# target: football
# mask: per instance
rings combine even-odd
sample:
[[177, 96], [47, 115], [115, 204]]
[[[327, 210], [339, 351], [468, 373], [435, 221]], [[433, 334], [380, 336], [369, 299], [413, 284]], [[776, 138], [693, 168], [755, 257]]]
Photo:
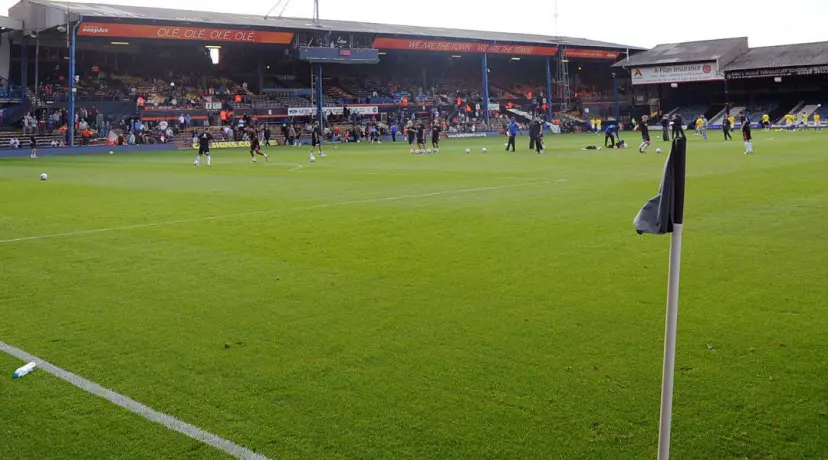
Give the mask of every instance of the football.
[[309, 158], [310, 162], [313, 163], [315, 162], [316, 158], [314, 155], [311, 155]]
[[485, 147], [483, 147], [482, 150], [483, 153], [486, 153], [487, 152], [487, 148]]
[[40, 176], [40, 180], [42, 181], [46, 181], [48, 179], [48, 175], [46, 173], [42, 173]]
[[470, 154], [471, 152], [471, 150], [467, 148], [465, 151], [466, 154]]
[[656, 151], [656, 153], [660, 154], [661, 152], [662, 154], [662, 150], [661, 148], [657, 148]]

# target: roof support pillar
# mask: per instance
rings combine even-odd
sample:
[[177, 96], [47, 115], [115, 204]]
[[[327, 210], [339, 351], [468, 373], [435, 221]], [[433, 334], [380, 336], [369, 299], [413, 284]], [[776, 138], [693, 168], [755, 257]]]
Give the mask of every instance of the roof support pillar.
[[489, 71], [488, 66], [487, 53], [483, 53], [481, 58], [482, 70], [482, 82], [483, 86], [482, 91], [482, 101], [480, 105], [483, 112], [483, 117], [484, 121], [488, 124], [489, 120], [489, 112], [488, 108], [489, 102], [489, 84], [488, 75]]
[[547, 122], [552, 122], [553, 118], [552, 95], [552, 84], [551, 57], [547, 57], [546, 62], [546, 99], [545, 97], [547, 108]]

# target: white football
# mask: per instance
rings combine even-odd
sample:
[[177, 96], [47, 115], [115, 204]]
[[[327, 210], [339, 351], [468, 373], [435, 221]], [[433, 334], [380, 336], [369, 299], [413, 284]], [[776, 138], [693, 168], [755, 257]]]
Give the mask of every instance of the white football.
[[487, 148], [483, 147], [482, 150], [483, 153], [486, 153], [487, 152]]
[[662, 150], [661, 148], [657, 148], [656, 151], [656, 153], [660, 154], [661, 152], [662, 154]]
[[504, 147], [508, 148], [509, 144], [507, 142], [506, 144], [505, 142]]
[[46, 173], [42, 173], [40, 176], [40, 178], [42, 181], [46, 181], [48, 179], [48, 175]]
[[465, 151], [466, 154], [470, 154], [471, 152], [471, 150], [467, 148]]
[[312, 155], [309, 158], [310, 162], [312, 163], [316, 161], [316, 157]]
[[110, 150], [109, 153], [110, 155], [114, 154], [114, 151]]

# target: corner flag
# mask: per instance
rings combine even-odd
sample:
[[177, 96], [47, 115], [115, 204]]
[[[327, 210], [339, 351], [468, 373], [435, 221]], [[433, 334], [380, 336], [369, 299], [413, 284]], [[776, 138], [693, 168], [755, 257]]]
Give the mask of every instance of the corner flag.
[[661, 234], [672, 233], [674, 224], [682, 224], [683, 213], [685, 182], [686, 138], [680, 137], [673, 141], [672, 150], [665, 165], [663, 178], [657, 196], [649, 200], [642, 208], [634, 220], [634, 224], [638, 234], [648, 233], [655, 234]]
[[671, 243], [669, 261], [668, 284], [663, 366], [658, 455], [658, 460], [668, 460], [670, 452], [670, 439], [675, 359], [679, 283], [686, 171], [686, 138], [680, 137], [673, 141], [671, 153], [666, 162], [663, 177], [658, 195], [646, 202], [634, 220], [634, 224], [638, 233], [666, 234], [671, 232]]

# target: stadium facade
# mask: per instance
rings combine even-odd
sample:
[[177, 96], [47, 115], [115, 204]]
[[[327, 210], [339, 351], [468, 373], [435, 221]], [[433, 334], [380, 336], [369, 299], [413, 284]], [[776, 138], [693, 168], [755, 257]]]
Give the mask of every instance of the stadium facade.
[[[32, 85], [26, 50], [36, 41], [38, 46], [57, 46], [64, 40], [68, 53], [69, 109], [74, 110], [76, 50], [85, 45], [103, 49], [128, 43], [134, 47], [151, 48], [160, 43], [196, 43], [216, 47], [225, 46], [278, 47], [298, 51], [297, 59], [314, 65], [311, 80], [311, 98], [319, 118], [323, 115], [323, 65], [328, 64], [374, 64], [389, 52], [410, 52], [443, 54], [478, 59], [481, 72], [483, 101], [488, 101], [489, 56], [504, 56], [514, 60], [527, 59], [540, 60], [545, 67], [545, 94], [548, 100], [543, 104], [551, 120], [555, 95], [565, 105], [569, 100], [569, 62], [585, 61], [610, 63], [640, 49], [624, 45], [579, 38], [363, 23], [358, 22], [296, 18], [264, 18], [260, 16], [126, 6], [32, 0], [24, 0], [10, 8], [10, 21], [15, 21], [5, 37], [22, 47], [20, 80], [24, 87]], [[6, 46], [4, 56], [0, 55], [0, 60], [8, 60], [10, 55]], [[1, 76], [7, 79], [12, 74], [7, 67]], [[332, 37], [341, 42], [329, 47]], [[488, 118], [485, 102], [481, 115]]]
[[[800, 108], [815, 113], [822, 109], [818, 100], [828, 89], [828, 43], [750, 48], [746, 37], [662, 45], [649, 50], [583, 38], [550, 36], [300, 18], [266, 18], [261, 16], [129, 6], [31, 0], [23, 0], [10, 8], [9, 17], [0, 18], [0, 75], [7, 89], [0, 97], [5, 106], [3, 120], [12, 123], [40, 100], [45, 65], [58, 72], [66, 90], [65, 97], [52, 97], [47, 103], [74, 113], [78, 106], [89, 103], [78, 87], [78, 75], [103, 64], [118, 70], [141, 55], [176, 56], [199, 50], [222, 50], [258, 94], [273, 92], [282, 96], [283, 104], [238, 103], [238, 111], [274, 121], [286, 117], [325, 117], [348, 109], [364, 115], [378, 115], [408, 106], [427, 114], [437, 102], [425, 100], [408, 101], [409, 93], [397, 90], [390, 98], [337, 94], [325, 86], [333, 76], [344, 72], [357, 80], [378, 64], [403, 74], [415, 68], [425, 87], [430, 79], [427, 74], [443, 67], [462, 68], [478, 95], [461, 102], [487, 122], [490, 113], [508, 111], [520, 117], [543, 115], [548, 121], [564, 119], [578, 124], [592, 117], [626, 120], [644, 113], [663, 115], [677, 111], [696, 116], [700, 112], [719, 119], [734, 106], [773, 112], [774, 119]], [[536, 92], [500, 91], [497, 97], [490, 93], [493, 77], [530, 80]], [[182, 107], [151, 104], [137, 116], [148, 121], [178, 119]], [[281, 61], [283, 78], [301, 80], [290, 88], [268, 83], [269, 61]], [[207, 118], [223, 104], [206, 101], [187, 109], [194, 119]], [[591, 87], [588, 94], [578, 94], [576, 86]], [[74, 142], [74, 124], [69, 124], [68, 140]], [[346, 67], [367, 69], [359, 74], [346, 71]], [[110, 114], [118, 111], [114, 103], [109, 105]], [[91, 54], [95, 62], [81, 58]]]

